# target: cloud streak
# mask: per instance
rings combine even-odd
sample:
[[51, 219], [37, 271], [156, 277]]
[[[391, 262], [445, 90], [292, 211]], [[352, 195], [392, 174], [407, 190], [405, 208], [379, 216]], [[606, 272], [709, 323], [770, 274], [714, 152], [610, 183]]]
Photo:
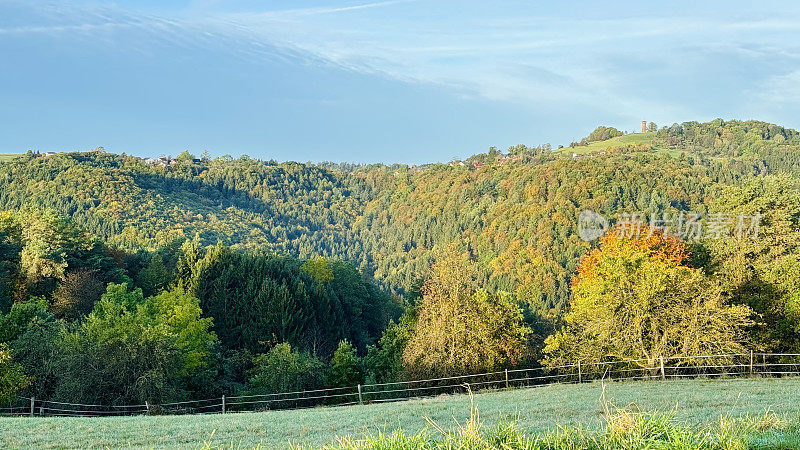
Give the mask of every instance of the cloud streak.
[[[779, 17], [743, 12], [696, 8], [691, 15], [663, 12], [628, 14], [625, 4], [595, 12], [601, 17], [565, 19], [565, 11], [521, 14], [464, 3], [391, 0], [354, 3], [342, 6], [230, 13], [198, 10], [166, 16], [115, 7], [101, 7], [83, 4], [52, 4], [36, 7], [34, 24], [0, 27], [0, 40], [33, 35], [53, 38], [106, 36], [115, 46], [140, 45], [142, 38], [197, 51], [223, 51], [258, 65], [275, 58], [286, 58], [409, 83], [435, 86], [459, 96], [563, 110], [589, 108], [632, 118], [647, 113], [661, 120], [707, 114], [708, 107], [681, 94], [673, 95], [670, 90], [701, 91], [713, 85], [709, 72], [723, 79], [717, 82], [744, 98], [742, 105], [724, 105], [721, 112], [736, 112], [739, 107], [783, 99], [780, 92], [792, 92], [800, 62], [800, 32], [800, 11], [789, 8]], [[778, 75], [757, 69], [758, 63], [780, 68]], [[743, 75], [726, 77], [724, 70]]]
[[[692, 83], [692, 73], [699, 76], [708, 69], [703, 61], [708, 54], [724, 55], [731, 67], [756, 61], [763, 57], [779, 57], [792, 64], [796, 50], [786, 46], [788, 34], [800, 37], [800, 21], [791, 20], [797, 13], [787, 13], [784, 17], [749, 20], [734, 19], [723, 15], [662, 17], [658, 16], [572, 20], [537, 18], [516, 19], [507, 17], [440, 23], [402, 20], [402, 11], [382, 17], [371, 16], [363, 21], [333, 17], [306, 19], [289, 11], [277, 15], [233, 15], [224, 19], [237, 23], [254, 36], [354, 71], [383, 75], [405, 82], [432, 84], [450, 88], [462, 95], [473, 95], [495, 101], [528, 102], [541, 107], [560, 104], [575, 107], [597, 107], [611, 111], [629, 111], [632, 116], [656, 109], [662, 117], [702, 114], [702, 109], [671, 101], [668, 97], [654, 98], [641, 94], [641, 86], [650, 82], [647, 78], [621, 74], [638, 72], [637, 64], [654, 67], [675, 84]], [[541, 67], [555, 77], [541, 76], [524, 68], [532, 65]], [[686, 68], [686, 61], [696, 66]]]

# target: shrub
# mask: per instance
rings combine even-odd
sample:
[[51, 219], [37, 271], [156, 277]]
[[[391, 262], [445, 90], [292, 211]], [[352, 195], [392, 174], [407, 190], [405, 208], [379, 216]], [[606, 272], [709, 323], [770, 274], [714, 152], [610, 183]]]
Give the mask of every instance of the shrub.
[[356, 354], [355, 350], [351, 343], [346, 340], [339, 342], [338, 347], [334, 353], [330, 363], [328, 378], [328, 384], [332, 387], [346, 387], [356, 385], [364, 382], [364, 376], [360, 358]]
[[252, 394], [268, 394], [316, 389], [322, 387], [324, 380], [324, 364], [309, 353], [293, 351], [289, 343], [281, 343], [274, 346], [268, 353], [257, 355], [253, 361], [253, 368], [249, 371], [250, 377], [249, 382]]

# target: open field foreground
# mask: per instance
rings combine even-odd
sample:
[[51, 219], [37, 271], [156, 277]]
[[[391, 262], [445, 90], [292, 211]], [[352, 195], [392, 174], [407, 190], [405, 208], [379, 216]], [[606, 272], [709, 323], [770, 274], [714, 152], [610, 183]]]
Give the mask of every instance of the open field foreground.
[[[337, 437], [348, 436], [359, 438], [401, 428], [408, 436], [420, 432], [437, 433], [425, 423], [428, 416], [442, 428], [451, 429], [467, 421], [470, 409], [469, 395], [454, 395], [396, 403], [220, 415], [115, 417], [106, 418], [0, 418], [0, 446], [7, 448], [61, 448], [80, 447], [197, 448], [206, 445], [215, 446], [287, 448], [291, 445], [318, 446], [335, 443]], [[610, 383], [606, 385], [606, 402], [627, 410], [671, 412], [682, 425], [703, 426], [718, 422], [721, 415], [732, 418], [769, 415], [796, 424], [800, 414], [800, 378], [780, 379], [690, 380]], [[520, 430], [533, 434], [581, 425], [595, 430], [603, 425], [602, 385], [598, 382], [580, 385], [553, 385], [545, 387], [476, 394], [473, 398], [484, 429], [495, 429], [499, 419], [504, 422], [515, 420]]]

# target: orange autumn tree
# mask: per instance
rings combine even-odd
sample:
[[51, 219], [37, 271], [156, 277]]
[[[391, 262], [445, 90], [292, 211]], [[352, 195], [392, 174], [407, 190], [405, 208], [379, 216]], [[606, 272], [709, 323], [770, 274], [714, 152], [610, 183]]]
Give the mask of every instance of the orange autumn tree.
[[575, 362], [579, 359], [589, 362], [608, 360], [636, 361], [642, 367], [654, 367], [660, 358], [735, 353], [743, 350], [744, 328], [752, 324], [749, 307], [726, 303], [719, 283], [701, 270], [688, 266], [689, 249], [685, 243], [658, 230], [644, 227], [639, 238], [627, 238], [613, 233], [601, 238], [600, 245], [581, 260], [571, 286], [571, 307], [564, 317], [561, 329], [546, 340], [545, 364], [552, 366]]

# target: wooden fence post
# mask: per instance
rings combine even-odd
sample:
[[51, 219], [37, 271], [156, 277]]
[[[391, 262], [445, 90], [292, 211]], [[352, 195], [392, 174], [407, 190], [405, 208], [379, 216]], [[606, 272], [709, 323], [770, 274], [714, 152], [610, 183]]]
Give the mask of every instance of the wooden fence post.
[[[782, 367], [768, 368], [766, 361], [767, 354], [761, 352], [762, 358], [762, 370], [760, 373], [755, 371], [755, 357], [759, 354], [750, 349], [749, 354], [748, 372], [751, 377], [757, 374], [764, 376], [769, 375], [771, 372], [773, 376], [778, 376], [783, 372]], [[46, 416], [46, 409], [45, 405], [46, 401], [40, 399], [38, 406], [34, 396], [29, 397], [30, 407], [29, 416], [33, 417], [37, 415], [42, 416]], [[658, 366], [654, 368], [647, 367], [647, 364], [642, 364], [641, 368], [648, 376], [652, 380], [652, 372], [654, 369], [658, 371], [662, 380], [666, 380], [666, 369], [663, 356], [659, 356]], [[577, 382], [582, 384], [583, 375], [582, 360], [577, 360], [576, 365], [571, 367], [577, 367]], [[111, 414], [139, 414], [141, 405], [136, 405], [136, 409], [127, 411], [107, 411]], [[358, 403], [364, 405], [363, 397], [364, 393], [363, 389], [366, 385], [357, 384]], [[145, 401], [146, 411], [148, 415], [152, 412], [157, 414], [161, 412], [161, 408], [157, 402], [156, 409], [152, 410], [149, 401]], [[590, 366], [594, 364], [596, 368], [590, 368], [590, 374], [597, 372], [597, 376], [605, 377], [606, 372], [602, 372], [600, 368], [600, 364], [596, 364], [590, 363]], [[222, 414], [227, 414], [227, 397], [223, 394], [221, 397], [221, 410]], [[672, 378], [683, 376], [679, 373], [683, 366], [679, 365], [670, 367], [673, 371]], [[506, 389], [510, 389], [509, 369], [504, 368], [504, 380]], [[524, 378], [515, 378], [519, 386], [530, 385], [531, 381]], [[567, 375], [567, 370], [563, 370], [558, 376], [561, 380], [565, 379]], [[470, 385], [467, 381], [460, 385], [466, 388], [468, 392], [471, 392]], [[9, 405], [9, 409], [13, 415], [16, 409], [11, 402]], [[374, 395], [383, 393], [382, 391], [374, 389], [370, 392]], [[72, 411], [78, 413], [84, 413], [89, 415], [93, 412], [86, 411]], [[769, 354], [776, 359], [782, 356], [782, 354]], [[17, 412], [24, 413], [26, 407], [21, 407]], [[735, 374], [740, 376], [745, 374], [737, 371], [731, 371]], [[52, 409], [56, 412], [50, 415], [57, 415], [59, 409]], [[520, 372], [524, 370], [528, 376], [527, 371], [532, 369], [521, 369]], [[481, 374], [488, 379], [490, 374]], [[780, 366], [780, 358], [778, 362], [772, 364]], [[96, 411], [93, 413], [105, 412], [105, 409], [102, 411]], [[459, 392], [455, 388], [452, 393]], [[556, 383], [559, 381], [553, 380], [549, 381]], [[407, 387], [408, 391], [414, 390]], [[479, 386], [483, 382], [477, 382]], [[695, 375], [700, 373], [699, 369]], [[525, 383], [518, 383], [521, 381], [525, 381]], [[563, 368], [568, 369], [569, 365]], [[480, 375], [473, 375], [474, 378]], [[213, 401], [209, 399], [206, 401], [210, 402]], [[633, 369], [635, 372], [639, 369]], [[435, 380], [426, 380], [430, 382]], [[107, 406], [104, 408], [111, 409]], [[744, 356], [740, 354], [737, 356]], [[493, 372], [495, 374], [500, 372]], [[20, 400], [24, 399], [23, 396]], [[374, 387], [377, 385], [371, 385]]]

